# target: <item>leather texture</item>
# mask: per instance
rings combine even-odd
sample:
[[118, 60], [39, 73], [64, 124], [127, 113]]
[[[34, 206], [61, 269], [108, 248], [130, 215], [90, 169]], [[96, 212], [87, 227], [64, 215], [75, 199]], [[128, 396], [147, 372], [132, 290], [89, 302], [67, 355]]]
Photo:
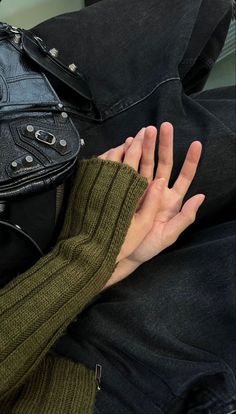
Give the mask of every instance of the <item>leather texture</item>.
[[0, 22], [0, 200], [6, 200], [18, 196], [26, 195], [47, 190], [57, 186], [63, 182], [72, 170], [81, 147], [81, 140], [79, 134], [67, 112], [65, 112], [64, 104], [54, 89], [47, 76], [46, 68], [64, 85], [72, 89], [83, 97], [89, 100], [90, 96], [86, 84], [79, 75], [74, 74], [70, 75], [67, 69], [54, 60], [49, 58], [49, 53], [38, 45], [38, 39], [32, 39], [32, 34]]
[[75, 65], [75, 71], [70, 70], [69, 67], [65, 66], [58, 58], [50, 56], [50, 51], [41, 38], [34, 36], [30, 31], [22, 30], [22, 45], [23, 49], [27, 54], [31, 58], [45, 70], [60, 80], [68, 86], [77, 93], [83, 97], [90, 101], [92, 100], [92, 95], [88, 85], [83, 75], [79, 73]]

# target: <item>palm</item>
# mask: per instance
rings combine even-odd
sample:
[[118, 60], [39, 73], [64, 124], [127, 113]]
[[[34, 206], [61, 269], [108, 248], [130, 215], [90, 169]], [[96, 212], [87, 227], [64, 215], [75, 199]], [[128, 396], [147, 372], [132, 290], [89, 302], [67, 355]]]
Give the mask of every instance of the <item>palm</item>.
[[165, 185], [159, 204], [157, 212], [155, 219], [155, 223], [165, 223], [167, 222], [178, 213], [181, 207], [182, 201], [178, 195], [173, 189], [170, 189], [166, 186]]
[[182, 202], [177, 194], [173, 189], [169, 189], [166, 185], [163, 191], [161, 199], [159, 203], [157, 211], [156, 216], [153, 223], [152, 228], [139, 245], [133, 252], [128, 259], [139, 262], [144, 262], [148, 260], [170, 245], [173, 240], [173, 230], [172, 223], [171, 219], [177, 215], [180, 210]]
[[[146, 152], [146, 162], [141, 163], [140, 170], [140, 174], [148, 179], [149, 185], [139, 204], [137, 211], [133, 218], [123, 246], [122, 247], [121, 257], [128, 257], [128, 259], [139, 263], [145, 262], [175, 242], [182, 231], [192, 223], [195, 219], [197, 210], [204, 198], [203, 194], [198, 194], [192, 197], [182, 206], [183, 199], [195, 175], [200, 158], [202, 146], [199, 141], [192, 142], [189, 148], [183, 165], [179, 175], [172, 188], [168, 188], [168, 184], [172, 169], [173, 163], [173, 127], [169, 124], [164, 124], [160, 136], [158, 156], [158, 165], [154, 181], [153, 176], [154, 163], [150, 156], [151, 148], [155, 149], [156, 132], [149, 128], [149, 137], [143, 144], [143, 159]], [[161, 177], [165, 178], [165, 183], [158, 201], [155, 206], [155, 215], [151, 223], [149, 219], [150, 226], [148, 232], [139, 216], [145, 204], [148, 197], [150, 198], [152, 183]]]

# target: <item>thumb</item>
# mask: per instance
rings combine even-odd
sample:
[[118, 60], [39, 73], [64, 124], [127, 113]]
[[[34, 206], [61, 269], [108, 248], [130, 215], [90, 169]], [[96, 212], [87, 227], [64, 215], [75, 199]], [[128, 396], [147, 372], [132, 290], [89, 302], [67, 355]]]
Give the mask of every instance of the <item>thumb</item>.
[[154, 179], [147, 190], [138, 213], [137, 213], [141, 219], [145, 224], [149, 224], [150, 223], [152, 224], [156, 216], [157, 210], [159, 206], [160, 199], [162, 195], [165, 185], [166, 181], [165, 178], [161, 178], [157, 179]]
[[199, 208], [203, 202], [205, 198], [205, 194], [197, 194], [186, 201], [182, 208], [180, 212], [169, 221], [166, 225], [166, 229], [165, 231], [168, 242], [172, 244], [176, 241], [180, 234], [195, 221], [197, 212]]

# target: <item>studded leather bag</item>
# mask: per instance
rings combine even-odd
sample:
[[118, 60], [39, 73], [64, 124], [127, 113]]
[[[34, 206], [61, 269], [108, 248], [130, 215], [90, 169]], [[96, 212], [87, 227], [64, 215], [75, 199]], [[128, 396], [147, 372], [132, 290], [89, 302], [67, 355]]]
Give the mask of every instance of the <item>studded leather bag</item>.
[[58, 185], [73, 167], [79, 152], [81, 144], [80, 136], [68, 114], [64, 109], [63, 103], [52, 86], [47, 75], [52, 75], [90, 101], [91, 96], [87, 85], [79, 73], [76, 73], [76, 66], [72, 63], [68, 69], [55, 59], [57, 55], [57, 49], [48, 50], [41, 40], [27, 31], [18, 29], [5, 24], [0, 24], [0, 118], [1, 126], [0, 149], [0, 200], [34, 191], [44, 190], [53, 185]]
[[[64, 101], [59, 92], [68, 90], [86, 103], [89, 109], [92, 99], [91, 94], [85, 79], [78, 71], [76, 66], [72, 63], [67, 67], [58, 60], [58, 49], [48, 49], [42, 40], [29, 31], [13, 27], [5, 23], [0, 23], [0, 246], [6, 248], [6, 243], [12, 244], [6, 229], [21, 236], [26, 243], [31, 241], [31, 245], [42, 255], [42, 251], [33, 237], [13, 222], [11, 216], [6, 218], [6, 208], [17, 200], [27, 200], [32, 194], [43, 193], [60, 185], [73, 171], [83, 141], [74, 125], [66, 106], [68, 102]], [[0, 275], [3, 268], [0, 257]]]

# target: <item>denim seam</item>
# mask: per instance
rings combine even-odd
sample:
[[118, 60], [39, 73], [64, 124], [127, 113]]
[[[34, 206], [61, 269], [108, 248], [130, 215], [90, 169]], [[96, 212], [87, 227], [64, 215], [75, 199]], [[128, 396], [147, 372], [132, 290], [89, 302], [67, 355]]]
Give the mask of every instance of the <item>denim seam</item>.
[[207, 55], [203, 54], [194, 59], [192, 58], [187, 58], [183, 60], [180, 64], [180, 66], [183, 65], [187, 65], [191, 64], [192, 65], [196, 63], [197, 61], [205, 63], [208, 67], [212, 67], [212, 65], [216, 62], [213, 59], [208, 57]]
[[117, 103], [116, 103], [108, 109], [101, 111], [101, 114], [106, 116], [107, 114], [111, 117], [117, 115], [122, 112], [138, 104], [146, 99], [150, 96], [161, 86], [165, 83], [178, 80], [181, 81], [180, 77], [172, 77], [164, 80], [160, 82], [153, 88], [143, 96], [137, 96], [134, 102], [132, 99], [127, 101], [127, 99], [123, 105], [121, 100], [119, 103], [120, 108], [116, 113], [112, 114], [110, 114], [114, 109], [119, 104]]

